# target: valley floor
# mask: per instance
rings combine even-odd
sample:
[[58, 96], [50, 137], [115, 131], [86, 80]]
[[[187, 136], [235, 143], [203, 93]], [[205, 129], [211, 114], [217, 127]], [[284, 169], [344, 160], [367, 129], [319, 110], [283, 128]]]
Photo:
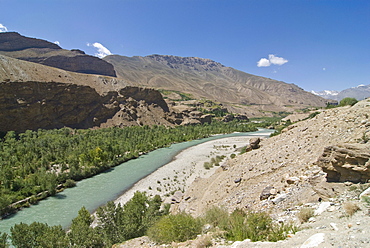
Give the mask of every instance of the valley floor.
[[[115, 202], [122, 205], [132, 198], [132, 197], [136, 191], [146, 191], [149, 196], [160, 195], [165, 202], [170, 203], [178, 198], [181, 199], [183, 193], [193, 182], [199, 178], [207, 178], [213, 174], [218, 169], [223, 170], [219, 167], [229, 159], [231, 154], [238, 154], [242, 148], [246, 146], [249, 142], [249, 139], [255, 137], [267, 137], [272, 132], [268, 132], [258, 135], [243, 136], [223, 138], [207, 142], [188, 148], [180, 153], [169, 163], [163, 166], [148, 176], [136, 183], [133, 187], [118, 198]], [[219, 166], [214, 166], [209, 169], [205, 169], [204, 163], [209, 162], [218, 156], [225, 156], [225, 157]]]

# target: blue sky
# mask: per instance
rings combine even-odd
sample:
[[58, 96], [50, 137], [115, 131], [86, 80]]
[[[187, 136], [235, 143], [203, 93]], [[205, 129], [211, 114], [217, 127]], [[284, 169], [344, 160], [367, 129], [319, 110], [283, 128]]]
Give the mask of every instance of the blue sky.
[[370, 0], [364, 0], [191, 0], [31, 0], [0, 0], [0, 30], [15, 31], [26, 36], [40, 38], [53, 42], [58, 41], [61, 47], [67, 49], [80, 49], [91, 55], [97, 54], [97, 45], [101, 45], [112, 53], [127, 56], [144, 56], [154, 54], [173, 55], [186, 57], [191, 56], [211, 59], [244, 72], [296, 84], [306, 90], [341, 90], [363, 84], [370, 84]]

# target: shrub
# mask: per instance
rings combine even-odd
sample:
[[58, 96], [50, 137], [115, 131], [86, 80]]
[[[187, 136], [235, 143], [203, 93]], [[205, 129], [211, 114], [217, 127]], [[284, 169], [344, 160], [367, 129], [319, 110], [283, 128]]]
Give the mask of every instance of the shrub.
[[360, 208], [356, 203], [352, 202], [345, 202], [343, 205], [343, 207], [346, 213], [350, 216], [351, 216], [359, 210], [360, 210]]
[[148, 236], [156, 242], [160, 243], [183, 242], [187, 240], [194, 239], [197, 235], [201, 233], [202, 225], [199, 219], [196, 219], [190, 215], [185, 213], [179, 213], [181, 214], [164, 216], [148, 230]]
[[207, 162], [204, 162], [204, 165], [203, 165], [205, 169], [209, 170], [209, 169], [213, 167], [211, 163]]
[[221, 229], [226, 229], [228, 225], [229, 218], [229, 214], [226, 209], [214, 206], [214, 207], [209, 208], [205, 213], [203, 217], [203, 221], [205, 224], [209, 224], [213, 227], [218, 227]]
[[298, 229], [292, 224], [284, 224], [274, 223], [272, 218], [267, 213], [261, 212], [245, 212], [241, 210], [235, 210], [230, 216], [226, 210], [214, 207], [206, 211], [203, 220], [205, 223], [210, 224], [215, 228], [217, 227], [225, 232], [226, 238], [233, 241], [237, 241], [249, 239], [254, 242], [257, 241], [278, 241], [286, 238], [288, 233], [295, 233]]
[[315, 211], [311, 208], [307, 207], [303, 208], [302, 208], [298, 214], [298, 219], [299, 219], [301, 223], [307, 222], [312, 216], [313, 218], [314, 212]]

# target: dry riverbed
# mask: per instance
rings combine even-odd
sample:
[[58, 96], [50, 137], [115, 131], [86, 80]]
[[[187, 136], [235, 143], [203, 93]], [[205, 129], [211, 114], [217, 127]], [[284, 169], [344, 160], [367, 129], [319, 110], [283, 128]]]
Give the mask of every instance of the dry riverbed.
[[[260, 133], [259, 135], [242, 136], [223, 138], [203, 143], [186, 149], [181, 152], [169, 163], [163, 166], [151, 174], [136, 183], [131, 189], [127, 191], [116, 200], [116, 204], [120, 203], [122, 205], [132, 198], [132, 197], [136, 191], [146, 191], [149, 196], [160, 195], [165, 201], [169, 203], [178, 195], [183, 192], [198, 178], [206, 178], [212, 175], [224, 163], [229, 159], [231, 154], [239, 154], [242, 148], [249, 144], [250, 138], [263, 137]], [[218, 157], [225, 156], [219, 166], [214, 166], [207, 170], [203, 165], [207, 162], [211, 162], [212, 158]]]

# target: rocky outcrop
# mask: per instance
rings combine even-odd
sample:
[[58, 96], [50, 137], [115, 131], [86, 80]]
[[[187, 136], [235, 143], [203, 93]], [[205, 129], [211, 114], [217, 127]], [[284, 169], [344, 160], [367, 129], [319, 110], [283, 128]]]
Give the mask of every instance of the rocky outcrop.
[[[56, 128], [60, 128], [65, 126], [73, 128], [83, 128], [117, 126], [155, 124], [159, 124], [172, 125], [164, 119], [169, 108], [165, 105], [161, 106], [164, 102], [160, 94], [150, 89], [136, 89], [132, 87], [128, 89], [123, 88], [120, 92], [114, 91], [109, 92], [103, 95], [97, 93], [96, 90], [88, 86], [50, 82], [4, 82], [0, 84], [1, 89], [0, 94], [0, 131], [12, 131], [22, 132], [29, 129], [34, 130], [40, 128], [47, 129]], [[148, 102], [145, 99], [145, 95], [151, 96]]]
[[344, 182], [348, 181], [356, 183], [360, 182], [365, 183], [370, 179], [370, 144], [339, 144], [341, 145], [336, 145], [325, 147], [323, 153], [318, 160], [317, 163], [327, 174], [327, 180], [330, 182]]
[[169, 112], [169, 108], [167, 104], [164, 100], [162, 96], [159, 91], [152, 89], [143, 88], [139, 87], [134, 87], [128, 86], [126, 87], [121, 89], [120, 92], [121, 95], [130, 96], [137, 101], [141, 101], [144, 100], [149, 104], [155, 104], [161, 107], [165, 112]]
[[44, 40], [26, 37], [14, 32], [6, 32], [4, 33], [0, 33], [0, 54], [27, 61], [38, 63], [49, 66], [75, 72], [93, 74], [116, 77], [116, 72], [111, 64], [99, 58], [88, 55], [81, 51], [76, 49], [70, 51], [63, 49], [58, 45]]

